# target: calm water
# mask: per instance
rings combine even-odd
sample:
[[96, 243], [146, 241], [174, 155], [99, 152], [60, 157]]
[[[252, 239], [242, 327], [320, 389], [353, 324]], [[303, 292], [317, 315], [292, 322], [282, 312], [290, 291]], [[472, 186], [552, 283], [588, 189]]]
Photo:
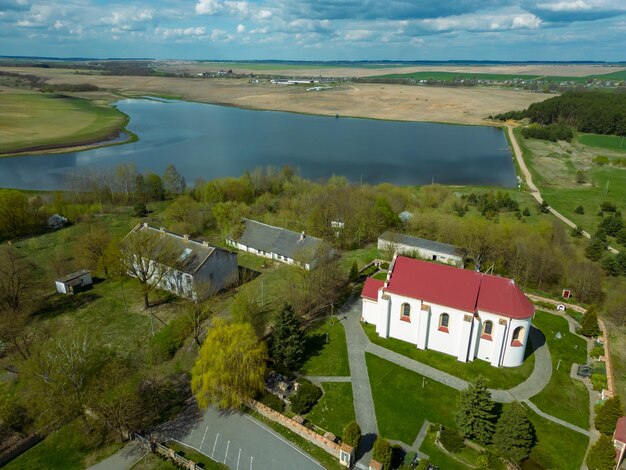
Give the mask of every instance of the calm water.
[[123, 163], [135, 163], [141, 172], [150, 171], [161, 174], [169, 163], [173, 163], [190, 183], [199, 177], [210, 179], [227, 176], [237, 176], [256, 167], [269, 165], [279, 167], [288, 164], [298, 169], [302, 176], [313, 179], [342, 175], [353, 181], [368, 183], [388, 182], [400, 185], [409, 185], [431, 183], [515, 186], [517, 182], [514, 166], [504, 133], [496, 128], [325, 117], [266, 111], [257, 111], [178, 101], [120, 100], [118, 108], [130, 116], [129, 129], [137, 134], [141, 140], [135, 143], [65, 154], [17, 157], [0, 159], [0, 186], [27, 189], [63, 189], [64, 174], [86, 172], [99, 168], [110, 168]]

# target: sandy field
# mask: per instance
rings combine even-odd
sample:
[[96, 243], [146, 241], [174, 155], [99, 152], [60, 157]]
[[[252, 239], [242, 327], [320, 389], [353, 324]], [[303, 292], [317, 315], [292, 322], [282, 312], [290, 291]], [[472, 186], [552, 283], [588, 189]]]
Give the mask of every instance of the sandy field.
[[306, 87], [263, 84], [251, 84], [246, 80], [224, 79], [197, 79], [150, 77], [79, 75], [70, 70], [27, 68], [0, 68], [5, 70], [49, 77], [51, 83], [92, 83], [100, 87], [125, 93], [140, 94], [167, 94], [176, 95], [188, 100], [256, 109], [276, 110], [325, 115], [334, 115], [397, 120], [444, 122], [464, 124], [485, 124], [484, 120], [488, 115], [515, 109], [523, 109], [532, 103], [544, 100], [552, 96], [527, 92], [493, 88], [445, 88], [371, 84], [348, 84], [326, 91], [306, 91]]
[[242, 73], [265, 74], [278, 73], [290, 76], [350, 77], [365, 77], [378, 75], [438, 71], [461, 73], [481, 73], [514, 74], [549, 76], [571, 76], [576, 77], [617, 72], [625, 68], [602, 65], [509, 65], [487, 66], [420, 66], [369, 68], [321, 66], [323, 67], [310, 66], [270, 65], [260, 64], [259, 66], [233, 63], [207, 63], [172, 61], [158, 67], [159, 69], [170, 72], [198, 73], [232, 69], [236, 73]]

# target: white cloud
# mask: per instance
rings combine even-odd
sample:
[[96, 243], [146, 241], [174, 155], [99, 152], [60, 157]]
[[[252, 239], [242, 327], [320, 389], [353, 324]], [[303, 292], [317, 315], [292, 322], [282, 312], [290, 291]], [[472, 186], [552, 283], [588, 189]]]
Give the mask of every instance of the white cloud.
[[373, 30], [358, 29], [350, 30], [344, 33], [344, 39], [348, 41], [360, 41], [371, 38], [375, 34]]
[[536, 29], [541, 26], [542, 20], [534, 14], [522, 11], [498, 11], [496, 12], [480, 12], [469, 14], [430, 19], [426, 19], [417, 21], [417, 25], [422, 25], [429, 31], [437, 32], [465, 30], [466, 31], [497, 31], [517, 29]]
[[563, 1], [555, 3], [542, 3], [537, 5], [538, 8], [551, 11], [558, 12], [567, 12], [588, 10], [593, 7], [582, 0], [577, 0], [575, 1]]
[[189, 27], [185, 28], [155, 28], [155, 34], [162, 37], [167, 39], [169, 38], [192, 37], [200, 37], [206, 35], [206, 27]]
[[242, 33], [245, 32], [246, 28], [243, 24], [238, 24], [236, 28], [236, 32], [238, 33]]

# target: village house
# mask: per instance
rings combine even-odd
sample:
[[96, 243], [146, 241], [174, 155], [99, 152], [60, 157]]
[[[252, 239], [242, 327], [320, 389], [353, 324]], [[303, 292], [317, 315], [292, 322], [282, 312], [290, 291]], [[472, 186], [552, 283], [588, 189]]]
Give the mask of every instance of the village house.
[[389, 251], [395, 253], [448, 264], [460, 267], [464, 267], [464, 259], [460, 249], [452, 245], [393, 232], [387, 231], [378, 238], [378, 249], [384, 251]]
[[127, 236], [132, 236], [135, 232], [148, 231], [166, 237], [171, 245], [173, 253], [171, 266], [167, 266], [167, 271], [159, 282], [158, 287], [181, 297], [189, 299], [203, 298], [230, 287], [238, 281], [239, 277], [237, 257], [237, 253], [225, 249], [212, 246], [206, 242], [193, 240], [187, 235], [180, 235], [167, 231], [163, 228], [158, 229], [143, 223], [136, 226]]
[[420, 349], [430, 349], [454, 356], [461, 362], [472, 361], [477, 358], [488, 362], [493, 366], [515, 367], [523, 363], [534, 311], [533, 306], [513, 280], [453, 267], [395, 255], [386, 280], [367, 279], [362, 292], [362, 321], [375, 325], [377, 333], [383, 338], [392, 337], [414, 344]]
[[301, 267], [307, 270], [315, 268], [319, 262], [332, 256], [332, 250], [328, 249], [321, 239], [309, 236], [302, 232], [300, 233], [273, 226], [249, 219], [244, 219], [242, 236], [226, 238], [227, 244], [238, 249], [284, 263]]
[[619, 468], [621, 464], [626, 456], [626, 416], [621, 416], [618, 420], [616, 424], [616, 428], [613, 437], [613, 441], [616, 452], [616, 461], [617, 463], [616, 468]]

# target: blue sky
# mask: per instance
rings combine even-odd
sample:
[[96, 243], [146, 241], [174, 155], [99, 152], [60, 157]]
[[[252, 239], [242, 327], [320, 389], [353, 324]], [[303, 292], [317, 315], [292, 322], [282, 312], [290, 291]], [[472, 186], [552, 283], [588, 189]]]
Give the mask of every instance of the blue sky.
[[595, 60], [626, 61], [626, 0], [263, 0], [170, 0], [148, 1], [62, 0], [0, 0], [0, 55], [14, 55], [108, 57], [141, 57], [199, 59], [371, 60], [377, 59], [400, 60]]

